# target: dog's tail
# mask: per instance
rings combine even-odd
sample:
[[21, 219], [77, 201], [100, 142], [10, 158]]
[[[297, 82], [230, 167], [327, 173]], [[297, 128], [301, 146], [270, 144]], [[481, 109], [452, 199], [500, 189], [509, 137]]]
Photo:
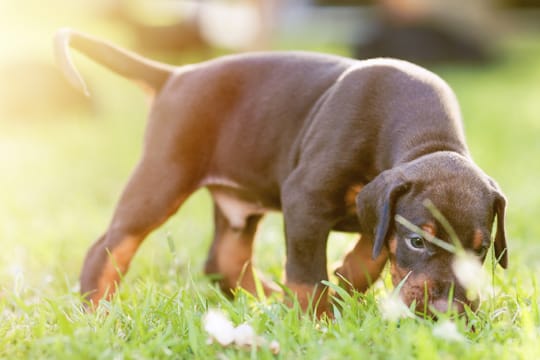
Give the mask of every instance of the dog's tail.
[[65, 28], [67, 29], [60, 29], [56, 34], [54, 40], [54, 46], [56, 59], [64, 74], [68, 80], [73, 86], [87, 95], [90, 95], [85, 82], [73, 63], [69, 49], [70, 46], [78, 50], [95, 61], [117, 73], [132, 80], [141, 81], [157, 92], [163, 86], [174, 70], [174, 67], [147, 59], [134, 53], [118, 47], [108, 42]]

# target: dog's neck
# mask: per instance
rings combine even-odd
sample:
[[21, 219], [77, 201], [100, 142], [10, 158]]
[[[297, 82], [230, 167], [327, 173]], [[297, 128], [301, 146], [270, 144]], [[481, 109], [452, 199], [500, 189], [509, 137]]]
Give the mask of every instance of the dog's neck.
[[[380, 132], [378, 150], [380, 155], [378, 160], [377, 167], [381, 171], [401, 165], [432, 153], [444, 151], [453, 152], [461, 155], [467, 158], [471, 158], [465, 141], [465, 137], [460, 126], [461, 124], [460, 120], [452, 120], [442, 121], [435, 127], [431, 121], [426, 120], [424, 125], [419, 127], [417, 123], [411, 123], [414, 119], [402, 119], [399, 125], [391, 122], [384, 128]], [[383, 146], [387, 142], [392, 142], [392, 146]]]

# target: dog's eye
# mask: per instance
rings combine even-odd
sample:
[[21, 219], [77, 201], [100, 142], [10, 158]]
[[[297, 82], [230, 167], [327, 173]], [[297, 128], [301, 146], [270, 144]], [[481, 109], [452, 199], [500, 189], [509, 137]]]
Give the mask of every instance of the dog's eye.
[[409, 243], [412, 248], [417, 249], [423, 249], [425, 248], [425, 244], [424, 240], [421, 236], [417, 235], [414, 235], [410, 237], [409, 236], [408, 241]]

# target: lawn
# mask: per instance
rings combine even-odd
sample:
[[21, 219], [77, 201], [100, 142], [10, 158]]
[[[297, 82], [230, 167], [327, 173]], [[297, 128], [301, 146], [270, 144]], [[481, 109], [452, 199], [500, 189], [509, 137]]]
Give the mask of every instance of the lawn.
[[[227, 300], [202, 274], [202, 267], [212, 234], [212, 218], [209, 195], [202, 189], [172, 219], [148, 238], [139, 251], [117, 297], [91, 315], [81, 310], [77, 279], [85, 252], [92, 242], [105, 230], [116, 200], [140, 153], [147, 106], [143, 93], [134, 85], [86, 62], [81, 62], [81, 69], [93, 86], [94, 110], [90, 112], [64, 113], [31, 118], [13, 117], [0, 119], [0, 251], [0, 358], [112, 358], [119, 359], [162, 358], [241, 359], [245, 358], [322, 359], [364, 358], [481, 359], [532, 359], [540, 357], [540, 320], [537, 284], [540, 273], [540, 224], [539, 220], [540, 196], [537, 181], [540, 165], [540, 36], [508, 38], [504, 58], [487, 66], [448, 66], [432, 68], [454, 87], [461, 104], [468, 142], [475, 161], [499, 182], [509, 199], [507, 227], [510, 250], [510, 266], [506, 272], [487, 264], [491, 285], [477, 313], [464, 318], [434, 322], [418, 318], [391, 320], [381, 314], [380, 305], [391, 288], [388, 273], [369, 293], [346, 297], [334, 321], [319, 321], [284, 306], [274, 299], [256, 299], [241, 292], [235, 301]], [[222, 309], [236, 325], [247, 322], [268, 342], [276, 339], [281, 349], [276, 356], [267, 346], [248, 348], [226, 347], [208, 343], [202, 319], [210, 308]], [[256, 262], [263, 271], [278, 281], [281, 277], [284, 258], [281, 217], [273, 213], [265, 221], [257, 236]], [[333, 262], [337, 261], [354, 238], [344, 234], [332, 234], [329, 256]], [[51, 33], [35, 37], [49, 42]]]

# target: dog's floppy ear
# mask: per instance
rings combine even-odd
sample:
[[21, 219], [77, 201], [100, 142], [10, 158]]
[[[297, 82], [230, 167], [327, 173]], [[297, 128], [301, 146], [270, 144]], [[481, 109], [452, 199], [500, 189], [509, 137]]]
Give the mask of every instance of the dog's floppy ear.
[[374, 259], [378, 257], [390, 233], [391, 227], [394, 217], [396, 200], [409, 189], [410, 183], [401, 178], [400, 173], [395, 169], [385, 171], [378, 175], [374, 180], [369, 183], [361, 190], [356, 199], [357, 211], [361, 233], [372, 236], [373, 240], [373, 247], [372, 258]]
[[504, 196], [498, 191], [494, 203], [494, 207], [497, 219], [496, 231], [494, 243], [495, 256], [502, 268], [506, 269], [508, 265], [508, 252], [506, 240], [505, 227], [505, 216], [506, 200]]
[[489, 178], [489, 182], [493, 188], [495, 195], [494, 205], [494, 210], [496, 217], [496, 231], [494, 243], [495, 256], [499, 263], [502, 268], [506, 269], [508, 265], [508, 252], [506, 240], [505, 227], [505, 219], [506, 199], [497, 183], [493, 179]]

